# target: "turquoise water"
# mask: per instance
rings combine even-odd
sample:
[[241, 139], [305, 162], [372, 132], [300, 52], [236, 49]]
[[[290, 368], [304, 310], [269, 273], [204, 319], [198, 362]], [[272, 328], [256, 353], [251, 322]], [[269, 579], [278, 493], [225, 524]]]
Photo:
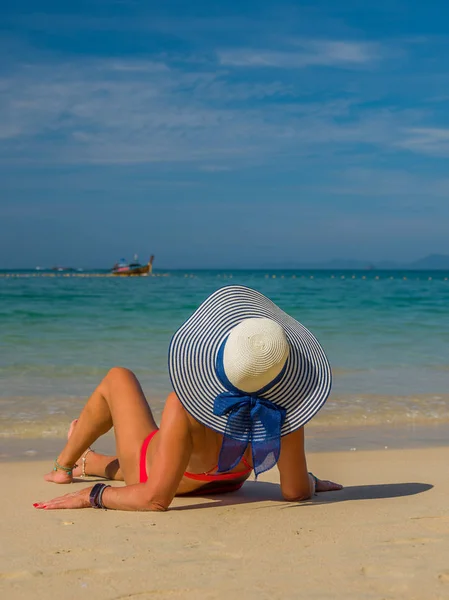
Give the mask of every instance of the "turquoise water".
[[77, 274], [67, 276], [38, 273], [0, 273], [0, 435], [21, 437], [62, 435], [69, 419], [77, 414], [85, 398], [111, 366], [122, 365], [136, 372], [157, 414], [170, 387], [167, 370], [167, 350], [171, 335], [209, 293], [225, 284], [241, 284], [256, 288], [300, 321], [316, 335], [328, 354], [334, 373], [333, 392], [325, 407], [315, 420], [318, 424], [336, 425], [430, 421], [449, 421], [449, 273], [445, 272], [325, 271], [203, 271], [181, 272], [170, 271], [153, 277], [123, 278]]

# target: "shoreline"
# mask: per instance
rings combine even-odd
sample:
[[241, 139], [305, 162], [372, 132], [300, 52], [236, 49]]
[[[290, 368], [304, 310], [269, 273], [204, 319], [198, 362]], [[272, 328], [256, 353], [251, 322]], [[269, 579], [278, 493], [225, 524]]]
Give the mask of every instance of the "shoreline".
[[[440, 423], [436, 424], [417, 424], [401, 425], [388, 424], [381, 426], [377, 425], [368, 425], [355, 427], [339, 426], [329, 426], [317, 424], [306, 426], [306, 452], [313, 454], [344, 452], [424, 449], [449, 446], [449, 423]], [[65, 443], [65, 437], [56, 437], [34, 438], [0, 437], [0, 463], [27, 461], [53, 460]], [[95, 442], [95, 447], [98, 451], [108, 454], [115, 454], [115, 442], [112, 431]]]
[[[307, 426], [309, 431], [328, 430], [330, 437], [334, 436], [333, 432], [360, 430], [376, 428], [380, 431], [385, 428], [396, 427], [402, 429], [449, 427], [449, 393], [406, 394], [396, 395], [364, 393], [363, 394], [345, 393], [339, 390], [332, 392], [324, 407]], [[54, 390], [51, 395], [46, 394], [33, 396], [0, 396], [0, 444], [6, 445], [8, 440], [27, 439], [31, 441], [37, 439], [62, 439], [66, 434], [70, 422], [79, 416], [89, 394], [72, 396], [56, 395]], [[144, 392], [149, 399], [154, 418], [159, 422], [167, 394], [152, 386], [138, 373]], [[447, 373], [442, 371], [447, 381]], [[96, 387], [92, 384], [90, 391]]]

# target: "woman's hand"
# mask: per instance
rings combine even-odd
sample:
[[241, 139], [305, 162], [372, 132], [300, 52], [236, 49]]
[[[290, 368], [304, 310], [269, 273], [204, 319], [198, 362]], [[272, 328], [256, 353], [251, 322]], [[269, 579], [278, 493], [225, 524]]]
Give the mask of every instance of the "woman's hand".
[[89, 497], [92, 487], [85, 488], [76, 492], [70, 493], [64, 495], [45, 502], [34, 503], [33, 506], [37, 509], [53, 510], [56, 509], [70, 509], [91, 508]]
[[316, 477], [316, 481], [315, 492], [320, 492], [335, 491], [340, 490], [344, 487], [342, 485], [328, 480], [321, 480], [317, 478]]

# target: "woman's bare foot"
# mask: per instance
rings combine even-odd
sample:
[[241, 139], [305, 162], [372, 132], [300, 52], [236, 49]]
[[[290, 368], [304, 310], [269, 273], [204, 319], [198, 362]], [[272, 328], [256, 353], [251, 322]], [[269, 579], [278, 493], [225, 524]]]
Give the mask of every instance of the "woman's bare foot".
[[50, 482], [61, 484], [67, 484], [72, 483], [73, 478], [72, 474], [62, 470], [56, 469], [58, 470], [53, 470], [49, 473], [44, 476], [45, 481]]
[[[44, 479], [49, 482], [52, 482], [60, 484], [67, 484], [72, 483], [73, 479], [73, 474], [74, 468], [69, 472], [63, 468], [54, 468], [50, 473], [44, 475]], [[69, 438], [76, 422], [76, 420], [71, 423], [68, 435]], [[66, 464], [61, 466], [66, 467]], [[55, 467], [56, 467], [56, 460], [55, 462]]]
[[[123, 475], [120, 469], [119, 461], [116, 456], [107, 456], [88, 448], [78, 459], [72, 469], [71, 475], [62, 469], [53, 470], [43, 478], [47, 481], [57, 483], [71, 483], [74, 478], [93, 477], [99, 477], [114, 480], [123, 481]], [[79, 420], [75, 419], [70, 424], [67, 435], [67, 439], [70, 439]], [[61, 465], [65, 467], [69, 465]]]

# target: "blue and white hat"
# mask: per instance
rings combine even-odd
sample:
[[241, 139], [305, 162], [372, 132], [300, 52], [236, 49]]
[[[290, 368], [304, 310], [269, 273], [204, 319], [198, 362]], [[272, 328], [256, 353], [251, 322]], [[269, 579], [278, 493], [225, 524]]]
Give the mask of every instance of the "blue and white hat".
[[320, 410], [329, 395], [331, 384], [331, 369], [325, 353], [316, 338], [303, 326], [258, 291], [242, 286], [225, 286], [209, 296], [173, 336], [169, 349], [169, 371], [174, 391], [185, 408], [197, 421], [224, 435], [219, 461], [219, 471], [228, 471], [238, 464], [250, 442], [256, 475], [274, 466], [279, 457], [281, 437], [301, 428]]

